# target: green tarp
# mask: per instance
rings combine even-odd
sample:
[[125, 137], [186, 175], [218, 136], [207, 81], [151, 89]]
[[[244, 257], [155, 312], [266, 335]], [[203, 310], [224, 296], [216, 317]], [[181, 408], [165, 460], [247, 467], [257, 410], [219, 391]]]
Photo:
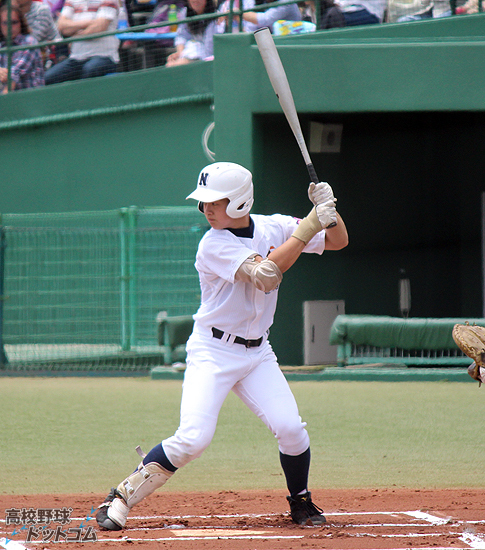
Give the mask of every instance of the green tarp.
[[337, 345], [348, 343], [356, 345], [366, 345], [385, 348], [420, 349], [434, 350], [439, 349], [452, 349], [457, 347], [452, 338], [452, 327], [458, 323], [463, 324], [467, 323], [485, 326], [485, 318], [401, 318], [386, 316], [348, 315], [338, 315], [333, 324], [330, 333], [330, 344]]

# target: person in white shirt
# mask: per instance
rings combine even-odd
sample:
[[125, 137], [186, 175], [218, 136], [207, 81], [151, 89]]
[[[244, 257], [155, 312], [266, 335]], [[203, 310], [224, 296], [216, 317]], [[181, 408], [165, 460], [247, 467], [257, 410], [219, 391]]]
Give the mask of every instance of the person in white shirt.
[[383, 23], [388, 0], [336, 0], [336, 3], [343, 13], [346, 26], [352, 26]]
[[300, 10], [297, 4], [286, 4], [288, 5], [278, 6], [262, 11], [247, 12], [243, 14], [243, 20], [251, 24], [252, 28], [249, 29], [252, 31], [265, 27], [272, 29], [274, 23], [279, 20], [290, 21], [301, 21], [302, 17]]
[[[190, 63], [194, 61], [205, 60], [210, 60], [213, 56], [213, 36], [219, 32], [217, 19], [207, 19], [184, 23], [178, 26], [175, 42], [176, 51], [168, 56], [166, 66], [171, 67]], [[181, 10], [180, 19], [206, 14], [215, 13], [216, 9], [215, 0], [188, 0], [188, 7]]]
[[[80, 41], [76, 41], [71, 44], [71, 51], [69, 57], [47, 70], [45, 74], [45, 81], [46, 85], [84, 78], [90, 78], [116, 72], [116, 67], [119, 60], [118, 48], [119, 42], [115, 35], [111, 35]], [[57, 23], [61, 34], [65, 37], [81, 37], [116, 30], [118, 21], [119, 7], [119, 0], [66, 0]]]
[[307, 486], [310, 466], [310, 440], [295, 399], [268, 340], [277, 302], [278, 292], [284, 274], [298, 259], [302, 252], [322, 254], [325, 250], [339, 250], [348, 245], [347, 229], [335, 206], [336, 201], [329, 183], [310, 184], [309, 197], [314, 205], [309, 215], [302, 220], [286, 215], [250, 215], [253, 202], [252, 173], [240, 165], [228, 162], [219, 162], [207, 166], [200, 172], [196, 190], [187, 197], [199, 201], [199, 206], [211, 227], [199, 243], [195, 265], [199, 275], [201, 291], [201, 304], [194, 318], [194, 330], [187, 343], [187, 365], [184, 377], [180, 424], [175, 434], [154, 447], [143, 459], [136, 470], [111, 491], [100, 507], [95, 518], [102, 529], [119, 530], [124, 528], [130, 509], [158, 488], [164, 485], [177, 470], [202, 454], [213, 438], [220, 409], [229, 392], [233, 391], [267, 426], [277, 439], [280, 459], [289, 493], [288, 499], [292, 521], [300, 525], [321, 525], [326, 521], [321, 509], [314, 504]]

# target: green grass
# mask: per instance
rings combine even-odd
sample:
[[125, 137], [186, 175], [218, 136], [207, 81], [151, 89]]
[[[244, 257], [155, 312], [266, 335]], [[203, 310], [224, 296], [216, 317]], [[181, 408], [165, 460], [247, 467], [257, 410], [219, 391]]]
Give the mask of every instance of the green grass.
[[[296, 382], [291, 384], [310, 434], [312, 453], [311, 488], [350, 487], [408, 487], [412, 488], [485, 487], [485, 479], [477, 474], [477, 467], [483, 460], [485, 445], [481, 430], [484, 416], [485, 389], [466, 383], [426, 382], [336, 382]], [[174, 432], [178, 425], [181, 382], [143, 379], [65, 378], [1, 378], [0, 383], [0, 493], [13, 494], [87, 492], [105, 492], [132, 471], [139, 461], [134, 449], [139, 443], [146, 452]], [[276, 441], [266, 427], [231, 393], [222, 409], [214, 441], [202, 457], [188, 465], [170, 480], [170, 491], [239, 489], [286, 489], [280, 468]]]

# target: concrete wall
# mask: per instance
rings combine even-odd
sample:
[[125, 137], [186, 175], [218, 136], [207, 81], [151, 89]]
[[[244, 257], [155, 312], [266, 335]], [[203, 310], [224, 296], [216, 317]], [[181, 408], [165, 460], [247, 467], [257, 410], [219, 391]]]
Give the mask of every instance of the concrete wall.
[[[276, 39], [307, 139], [311, 121], [343, 124], [341, 153], [313, 153], [313, 160], [320, 178], [332, 183], [351, 238], [347, 250], [303, 258], [285, 277], [271, 340], [283, 364], [299, 364], [302, 360], [302, 302], [310, 299], [344, 299], [347, 313], [398, 315], [398, 270], [405, 269], [411, 280], [413, 317], [477, 317], [482, 315], [481, 231], [480, 195], [483, 191], [483, 148], [485, 128], [485, 44], [482, 39], [484, 15], [477, 15], [406, 24], [343, 29]], [[215, 38], [215, 61], [61, 85], [0, 97], [0, 147], [3, 171], [1, 212], [24, 212], [105, 209], [131, 205], [180, 205], [193, 187], [199, 169], [209, 162], [201, 146], [201, 135], [210, 122], [216, 122], [210, 144], [218, 159], [239, 162], [254, 171], [256, 198], [254, 211], [264, 213], [279, 212], [302, 216], [308, 211], [306, 168], [267, 77], [252, 35], [223, 36]]]
[[133, 205], [142, 206], [181, 205], [191, 190], [198, 172], [209, 160], [204, 154], [201, 143], [202, 134], [212, 119], [212, 63], [178, 68], [174, 76], [167, 70], [154, 70], [62, 84], [45, 88], [9, 94], [0, 98], [0, 145], [3, 179], [0, 212], [51, 212], [110, 209]]

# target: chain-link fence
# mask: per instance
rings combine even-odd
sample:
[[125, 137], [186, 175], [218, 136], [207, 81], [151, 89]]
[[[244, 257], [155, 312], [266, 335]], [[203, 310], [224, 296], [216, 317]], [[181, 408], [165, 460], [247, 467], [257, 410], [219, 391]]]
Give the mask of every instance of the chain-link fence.
[[208, 226], [197, 209], [186, 207], [140, 209], [132, 207], [115, 211], [54, 214], [7, 214], [2, 216], [3, 255], [2, 334], [4, 370], [24, 371], [61, 370], [65, 371], [94, 370], [147, 370], [152, 364], [163, 364], [163, 351], [157, 342], [157, 317], [194, 314], [200, 301], [200, 289], [194, 263], [198, 243]]

